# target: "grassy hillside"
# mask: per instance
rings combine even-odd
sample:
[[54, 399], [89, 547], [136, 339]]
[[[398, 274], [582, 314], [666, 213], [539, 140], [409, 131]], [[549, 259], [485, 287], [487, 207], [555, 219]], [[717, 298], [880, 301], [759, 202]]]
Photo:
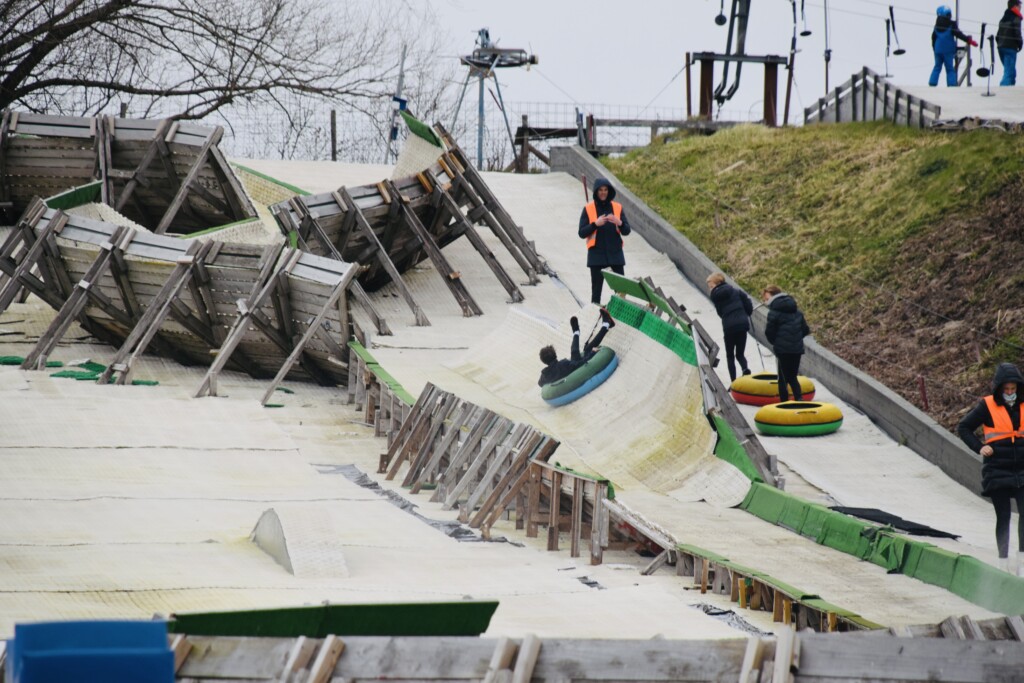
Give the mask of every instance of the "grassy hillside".
[[924, 409], [918, 378], [923, 377], [930, 413], [950, 428], [988, 387], [996, 361], [1024, 362], [1024, 138], [994, 131], [938, 133], [873, 123], [814, 126], [780, 131], [747, 125], [705, 137], [670, 139], [605, 163], [624, 183], [682, 232], [754, 296], [767, 284], [776, 283], [796, 297], [819, 341]]

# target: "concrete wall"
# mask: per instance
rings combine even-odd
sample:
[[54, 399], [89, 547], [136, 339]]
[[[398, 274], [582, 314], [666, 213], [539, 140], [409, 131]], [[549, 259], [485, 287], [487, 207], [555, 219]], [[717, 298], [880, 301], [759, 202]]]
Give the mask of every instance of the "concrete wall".
[[[893, 439], [910, 448], [941, 469], [954, 480], [976, 493], [980, 493], [980, 456], [967, 449], [958, 438], [897, 394], [818, 344], [813, 338], [808, 338], [801, 370], [818, 379], [846, 403], [865, 414]], [[613, 183], [617, 192], [616, 200], [622, 203], [628, 214], [632, 228], [654, 247], [667, 255], [698, 290], [704, 291], [706, 276], [720, 269], [690, 241], [631, 192], [606, 168], [578, 146], [551, 148], [551, 168], [579, 178], [584, 173], [589, 180], [603, 176]], [[768, 345], [763, 335], [766, 313], [762, 307], [754, 312], [755, 337], [763, 344]]]

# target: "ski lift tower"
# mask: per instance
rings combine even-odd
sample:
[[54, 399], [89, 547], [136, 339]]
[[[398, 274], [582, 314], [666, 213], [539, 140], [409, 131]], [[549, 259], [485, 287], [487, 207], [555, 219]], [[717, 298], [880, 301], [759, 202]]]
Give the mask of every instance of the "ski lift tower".
[[460, 57], [461, 63], [469, 68], [454, 114], [452, 127], [453, 131], [470, 81], [474, 78], [478, 78], [478, 120], [477, 143], [477, 168], [483, 168], [483, 144], [484, 122], [485, 80], [493, 77], [497, 93], [498, 103], [502, 113], [514, 155], [516, 151], [497, 76], [496, 69], [527, 66], [538, 64], [537, 55], [529, 54], [524, 49], [499, 48], [490, 40], [489, 29], [483, 28], [478, 31], [475, 50], [471, 54]]

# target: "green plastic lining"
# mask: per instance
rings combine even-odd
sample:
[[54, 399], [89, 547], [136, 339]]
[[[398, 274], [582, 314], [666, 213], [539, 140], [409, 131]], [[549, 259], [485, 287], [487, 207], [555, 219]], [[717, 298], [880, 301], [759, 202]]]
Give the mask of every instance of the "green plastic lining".
[[101, 180], [75, 187], [48, 198], [45, 201], [46, 206], [52, 209], [66, 210], [98, 201], [100, 195], [102, 184]]
[[687, 332], [678, 328], [636, 305], [619, 297], [612, 297], [607, 307], [609, 313], [612, 317], [638, 329], [641, 333], [651, 338], [672, 351], [685, 362], [693, 366], [697, 366], [696, 351], [692, 336]]
[[667, 315], [670, 321], [678, 326], [688, 334], [692, 334], [689, 324], [677, 315], [668, 302], [656, 293], [653, 287], [643, 280], [633, 280], [609, 271], [602, 271], [605, 280], [614, 291], [621, 295], [630, 296], [645, 302]]
[[[101, 374], [106, 370], [107, 366], [90, 361], [85, 361], [70, 368], [53, 373], [49, 376], [57, 378], [68, 378], [80, 381], [98, 381]], [[135, 379], [130, 383], [134, 386], [154, 386], [159, 385], [159, 381], [153, 380]]]
[[349, 348], [354, 352], [363, 360], [366, 365], [368, 370], [371, 372], [397, 396], [406, 404], [411, 406], [415, 404], [416, 400], [397, 380], [383, 369], [375, 359], [358, 341], [353, 340], [348, 343]]
[[900, 573], [947, 590], [962, 598], [987, 609], [1005, 614], [1024, 614], [1024, 579], [1011, 575], [968, 555], [958, 554], [906, 536], [886, 527], [880, 527], [806, 501], [762, 483], [754, 482], [740, 507], [764, 520], [786, 527], [823, 545], [871, 562], [893, 573]]
[[746, 452], [736, 437], [730, 425], [719, 415], [715, 414], [712, 418], [719, 437], [714, 452], [717, 457], [728, 462], [737, 468], [751, 481], [763, 481]]
[[311, 195], [312, 193], [308, 191], [287, 183], [278, 179], [240, 164], [232, 162], [230, 165], [245, 172], [266, 180], [299, 195]]
[[583, 478], [600, 483], [606, 484], [607, 488], [607, 499], [611, 500], [615, 500], [615, 492], [613, 482], [600, 476], [584, 472], [562, 465], [556, 461], [550, 464], [557, 469], [571, 474], [578, 477]]
[[401, 109], [400, 113], [411, 133], [412, 133], [437, 147], [443, 149], [443, 145], [440, 139], [431, 127], [415, 118], [407, 111]]
[[293, 638], [301, 636], [322, 638], [328, 635], [353, 636], [478, 636], [486, 630], [498, 605], [496, 601], [462, 601], [449, 603], [432, 603], [329, 605], [275, 609], [177, 614], [168, 623], [168, 632], [208, 636], [264, 637]]
[[[10, 366], [15, 365], [19, 366], [24, 363], [25, 358], [20, 356], [0, 356], [0, 365], [6, 365]], [[45, 367], [63, 367], [63, 362], [54, 360], [48, 360], [45, 365]]]

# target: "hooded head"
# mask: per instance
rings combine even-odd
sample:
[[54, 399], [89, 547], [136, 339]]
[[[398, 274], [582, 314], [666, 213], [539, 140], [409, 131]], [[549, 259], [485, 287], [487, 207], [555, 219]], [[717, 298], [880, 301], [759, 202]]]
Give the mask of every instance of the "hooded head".
[[1011, 10], [1021, 6], [1021, 0], [1007, 0], [1007, 8]]
[[[593, 190], [593, 194], [595, 201], [605, 201], [610, 202], [615, 198], [616, 192], [608, 180], [604, 178], [598, 178], [594, 180]], [[598, 190], [603, 187], [608, 189], [607, 197], [602, 200], [598, 197]]]
[[937, 7], [936, 13], [938, 17], [952, 18], [952, 11], [950, 7], [946, 5], [941, 5]]
[[1016, 389], [1013, 393], [1020, 395], [1024, 390], [1024, 377], [1015, 365], [1011, 363], [1000, 363], [997, 367], [993, 378], [992, 391], [993, 396], [997, 404], [1001, 405], [1005, 404], [1003, 396], [1003, 387], [1006, 383], [1011, 382], [1016, 384]]

